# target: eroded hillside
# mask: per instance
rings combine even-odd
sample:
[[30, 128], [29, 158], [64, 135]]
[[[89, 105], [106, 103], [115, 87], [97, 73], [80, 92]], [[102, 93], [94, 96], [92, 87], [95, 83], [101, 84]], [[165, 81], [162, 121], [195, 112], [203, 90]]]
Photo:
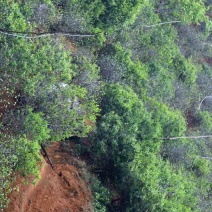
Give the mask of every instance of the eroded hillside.
[[9, 206], [4, 212], [8, 212], [15, 211], [13, 212], [24, 211], [30, 212], [41, 211], [45, 212], [52, 211], [70, 211], [79, 212], [77, 211], [91, 212], [93, 211], [92, 200], [92, 194], [87, 182], [83, 178], [82, 172], [80, 168], [85, 165], [83, 162], [78, 159], [73, 157], [70, 152], [66, 152], [62, 151], [60, 147], [60, 143], [53, 143], [47, 150], [53, 164], [54, 164], [55, 170], [53, 170], [49, 164], [45, 162], [44, 163], [41, 169], [41, 178], [36, 185], [28, 184], [27, 186], [24, 179], [17, 178], [13, 188], [13, 191], [10, 196], [10, 202]]

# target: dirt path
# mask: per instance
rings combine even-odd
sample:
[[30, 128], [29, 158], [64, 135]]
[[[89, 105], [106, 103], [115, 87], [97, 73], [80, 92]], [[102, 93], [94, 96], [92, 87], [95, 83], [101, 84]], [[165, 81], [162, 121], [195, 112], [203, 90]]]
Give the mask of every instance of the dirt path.
[[11, 202], [8, 208], [5, 212], [48, 212], [52, 211], [65, 212], [93, 212], [92, 201], [92, 196], [91, 192], [88, 187], [87, 183], [83, 179], [80, 170], [76, 166], [72, 165], [74, 160], [77, 161], [69, 153], [65, 152], [61, 152], [60, 148], [59, 143], [53, 143], [47, 150], [55, 167], [55, 170], [52, 169], [49, 164], [45, 164], [41, 171], [41, 179], [36, 186], [31, 185], [25, 186], [23, 183], [17, 182], [17, 186], [19, 187], [19, 192], [13, 191], [10, 196]]

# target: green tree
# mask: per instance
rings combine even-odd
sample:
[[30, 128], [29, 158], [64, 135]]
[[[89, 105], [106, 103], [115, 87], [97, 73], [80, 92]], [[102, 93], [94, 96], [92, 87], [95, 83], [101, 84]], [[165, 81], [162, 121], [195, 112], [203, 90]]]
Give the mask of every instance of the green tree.
[[160, 1], [156, 1], [155, 3], [156, 8], [155, 11], [160, 14], [163, 18], [168, 18], [173, 20], [173, 18], [179, 20], [181, 20], [186, 23], [192, 23], [192, 22], [196, 23], [207, 20], [206, 14], [207, 8], [202, 0], [195, 0], [191, 2], [192, 1], [186, 0], [182, 0], [178, 1], [174, 0], [171, 0], [166, 2]]
[[22, 127], [21, 133], [26, 134], [26, 135], [28, 139], [29, 140], [40, 143], [49, 139], [50, 137], [50, 131], [48, 128], [48, 122], [43, 119], [43, 115], [44, 116], [41, 112], [39, 113], [35, 113], [32, 111], [32, 107], [27, 110], [27, 114]]
[[62, 139], [67, 138], [73, 135], [80, 136], [85, 136], [93, 128], [90, 126], [85, 124], [85, 120], [89, 120], [95, 123], [96, 116], [98, 115], [99, 111], [97, 103], [85, 95], [87, 94], [86, 89], [72, 84], [67, 84], [59, 83], [45, 90], [41, 87], [37, 89], [37, 98], [31, 97], [29, 99], [29, 104], [33, 106], [34, 110], [38, 112], [42, 112], [44, 115], [44, 119], [48, 122], [48, 126], [51, 130], [50, 132], [51, 140], [58, 141]]
[[0, 143], [0, 199], [0, 209], [5, 209], [9, 201], [7, 196], [11, 191], [11, 183], [14, 178], [15, 171], [17, 171], [26, 177], [26, 176], [30, 174], [35, 177], [39, 177], [38, 161], [41, 161], [41, 157], [39, 153], [40, 147], [38, 143], [30, 141], [25, 137], [14, 137], [9, 135], [1, 134]]
[[131, 197], [131, 201], [127, 211], [199, 211], [195, 207], [197, 204], [197, 198], [195, 197], [196, 187], [194, 177], [191, 175], [186, 174], [184, 170], [175, 171], [168, 162], [165, 162], [155, 155], [154, 150], [153, 153], [151, 149], [148, 142], [143, 142], [140, 148], [140, 150], [136, 155], [134, 161], [129, 165], [132, 169], [133, 175], [132, 174], [133, 182], [132, 189], [130, 193]]
[[0, 209], [2, 210], [6, 207], [9, 202], [8, 197], [7, 199], [8, 192], [9, 194], [11, 190], [10, 185], [10, 183], [12, 179], [11, 175], [18, 160], [17, 155], [14, 153], [16, 152], [15, 139], [9, 138], [7, 136], [6, 140], [4, 135], [3, 137], [3, 134], [0, 134], [1, 138], [0, 136]]

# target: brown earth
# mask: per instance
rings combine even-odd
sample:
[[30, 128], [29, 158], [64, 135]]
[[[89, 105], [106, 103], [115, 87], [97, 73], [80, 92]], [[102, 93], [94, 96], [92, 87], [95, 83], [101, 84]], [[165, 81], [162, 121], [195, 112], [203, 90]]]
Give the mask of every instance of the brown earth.
[[35, 186], [31, 184], [26, 185], [20, 177], [17, 178], [15, 183], [16, 187], [11, 193], [9, 197], [11, 202], [5, 212], [48, 212], [52, 211], [59, 212], [90, 212], [94, 211], [92, 205], [92, 194], [86, 181], [83, 179], [79, 164], [83, 164], [84, 163], [77, 158], [72, 156], [70, 153], [62, 151], [59, 143], [53, 143], [47, 150], [53, 164], [54, 164], [55, 170], [53, 170], [49, 164], [45, 162], [41, 169], [41, 179]]

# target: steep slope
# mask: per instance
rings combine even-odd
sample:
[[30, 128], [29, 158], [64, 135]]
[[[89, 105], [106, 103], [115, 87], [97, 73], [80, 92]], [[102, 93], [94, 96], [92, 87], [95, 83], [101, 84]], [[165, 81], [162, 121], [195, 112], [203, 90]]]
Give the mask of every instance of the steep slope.
[[60, 143], [55, 143], [49, 147], [47, 151], [54, 165], [55, 169], [54, 171], [50, 165], [46, 163], [41, 169], [41, 180], [34, 186], [30, 183], [27, 187], [24, 183], [20, 183], [20, 179], [16, 179], [16, 184], [17, 188], [11, 193], [10, 198], [11, 202], [5, 212], [17, 211], [30, 212], [41, 211], [45, 212], [52, 211], [72, 211], [76, 212], [81, 211], [89, 212], [93, 211], [92, 202], [92, 195], [85, 180], [83, 178], [79, 167], [77, 164], [81, 162], [72, 156], [67, 152], [62, 151], [60, 147]]

